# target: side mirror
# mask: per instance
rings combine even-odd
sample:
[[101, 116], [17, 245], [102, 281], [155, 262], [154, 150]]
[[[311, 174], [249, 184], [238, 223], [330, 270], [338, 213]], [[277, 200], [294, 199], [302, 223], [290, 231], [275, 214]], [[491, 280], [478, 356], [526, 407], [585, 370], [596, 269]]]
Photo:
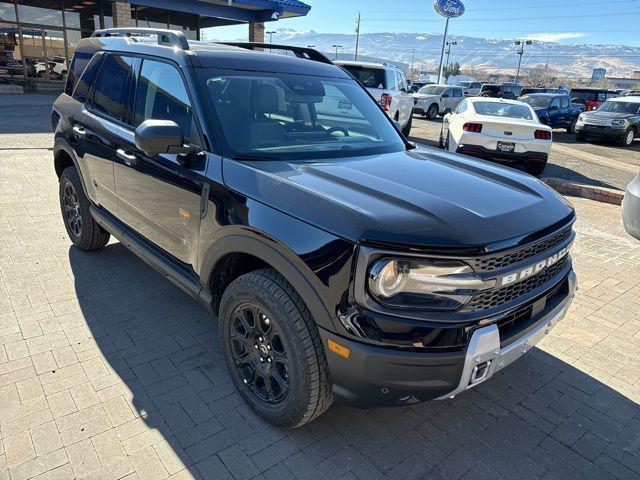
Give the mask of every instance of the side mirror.
[[138, 126], [135, 132], [135, 141], [136, 147], [150, 157], [154, 157], [160, 154], [188, 154], [198, 152], [198, 147], [191, 145], [185, 145], [182, 131], [180, 127], [176, 122], [168, 120], [147, 120]]

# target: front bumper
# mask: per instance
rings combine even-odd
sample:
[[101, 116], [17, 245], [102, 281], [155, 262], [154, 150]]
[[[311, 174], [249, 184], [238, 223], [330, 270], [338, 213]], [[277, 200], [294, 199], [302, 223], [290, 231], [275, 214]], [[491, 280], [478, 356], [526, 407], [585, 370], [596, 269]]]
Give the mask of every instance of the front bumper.
[[473, 332], [467, 346], [461, 350], [419, 352], [378, 346], [352, 341], [322, 329], [320, 333], [325, 347], [330, 339], [349, 349], [349, 358], [344, 358], [327, 350], [327, 358], [334, 386], [334, 394], [343, 402], [360, 407], [406, 405], [426, 400], [450, 398], [487, 380], [522, 356], [543, 338], [565, 315], [573, 298], [577, 285], [575, 274], [572, 269], [567, 276], [567, 289], [561, 301], [541, 311], [529, 325], [512, 341], [501, 339], [500, 330], [495, 323], [478, 328]]
[[577, 124], [575, 130], [576, 134], [580, 134], [586, 137], [590, 137], [602, 139], [618, 139], [625, 135], [626, 128], [614, 128], [610, 126], [606, 126], [589, 124]]

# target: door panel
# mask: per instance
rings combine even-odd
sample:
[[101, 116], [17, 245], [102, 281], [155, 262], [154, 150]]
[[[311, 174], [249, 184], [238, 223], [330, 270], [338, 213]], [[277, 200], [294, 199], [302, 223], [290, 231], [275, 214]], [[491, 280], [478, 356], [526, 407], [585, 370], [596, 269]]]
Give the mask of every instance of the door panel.
[[[187, 161], [178, 155], [161, 155], [151, 158], [135, 147], [135, 135], [133, 129], [123, 129], [116, 154], [115, 180], [118, 197], [118, 209], [120, 218], [141, 235], [183, 263], [196, 267], [197, 260], [198, 237], [200, 225], [200, 207], [205, 157], [201, 155], [190, 158], [188, 166], [181, 164], [180, 160]], [[182, 77], [175, 66], [166, 63], [144, 59], [137, 80], [137, 91], [132, 124], [136, 126], [148, 119], [172, 120], [182, 127], [184, 143], [199, 144], [198, 135], [195, 128], [191, 105]]]
[[95, 191], [94, 201], [112, 213], [117, 213], [117, 200], [115, 188], [114, 170], [115, 152], [119, 135], [121, 128], [118, 124], [122, 121], [125, 110], [125, 97], [136, 60], [130, 57], [109, 54], [105, 56], [92, 89], [89, 94], [90, 98], [78, 118], [74, 118], [72, 128], [72, 136], [78, 144], [78, 150], [81, 154], [88, 174], [88, 181], [93, 184]]

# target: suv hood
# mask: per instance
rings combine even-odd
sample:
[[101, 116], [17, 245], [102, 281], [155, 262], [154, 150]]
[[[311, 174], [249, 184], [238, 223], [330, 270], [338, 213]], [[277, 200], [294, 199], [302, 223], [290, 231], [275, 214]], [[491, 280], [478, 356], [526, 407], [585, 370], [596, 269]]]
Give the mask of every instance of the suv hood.
[[231, 189], [327, 231], [352, 241], [368, 241], [387, 244], [455, 249], [481, 247], [519, 238], [543, 229], [567, 218], [573, 210], [569, 203], [534, 177], [484, 161], [476, 160], [430, 148], [364, 157], [343, 158], [311, 162], [262, 161], [242, 162], [225, 159], [223, 169], [224, 181]]

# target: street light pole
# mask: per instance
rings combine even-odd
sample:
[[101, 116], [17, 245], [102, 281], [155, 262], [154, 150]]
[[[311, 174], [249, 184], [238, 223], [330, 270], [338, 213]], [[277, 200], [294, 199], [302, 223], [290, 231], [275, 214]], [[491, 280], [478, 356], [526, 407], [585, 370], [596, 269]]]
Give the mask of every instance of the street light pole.
[[272, 35], [276, 33], [276, 31], [268, 31], [266, 32], [269, 36], [269, 43], [272, 44]]
[[411, 81], [413, 81], [414, 71], [414, 58], [416, 49], [414, 48], [410, 50], [412, 51], [411, 59], [410, 74]]
[[451, 46], [457, 45], [457, 41], [453, 41], [451, 42], [446, 42], [447, 47], [446, 56], [447, 54], [446, 61], [446, 67], [444, 68], [448, 69], [451, 50]]
[[356, 36], [356, 40], [354, 57], [354, 61], [357, 61], [359, 45], [360, 29], [361, 20], [361, 16], [360, 12], [358, 12], [358, 16], [356, 20], [356, 31], [355, 29]]
[[449, 21], [449, 17], [446, 18], [445, 29], [442, 44], [440, 60], [439, 69], [438, 82], [436, 83], [440, 84], [443, 75], [444, 65], [443, 61], [444, 59], [445, 45], [448, 31]]
[[343, 47], [342, 46], [342, 45], [335, 44], [332, 46], [336, 49], [335, 52], [335, 60], [339, 59], [338, 58], [338, 49]]
[[519, 60], [518, 65], [515, 81], [516, 85], [518, 83], [519, 75], [521, 66], [522, 58], [524, 52], [524, 48], [525, 44], [527, 45], [531, 45], [533, 41], [529, 40], [520, 41], [522, 40], [517, 40], [514, 42], [516, 46], [520, 46], [517, 52], [519, 56]]

